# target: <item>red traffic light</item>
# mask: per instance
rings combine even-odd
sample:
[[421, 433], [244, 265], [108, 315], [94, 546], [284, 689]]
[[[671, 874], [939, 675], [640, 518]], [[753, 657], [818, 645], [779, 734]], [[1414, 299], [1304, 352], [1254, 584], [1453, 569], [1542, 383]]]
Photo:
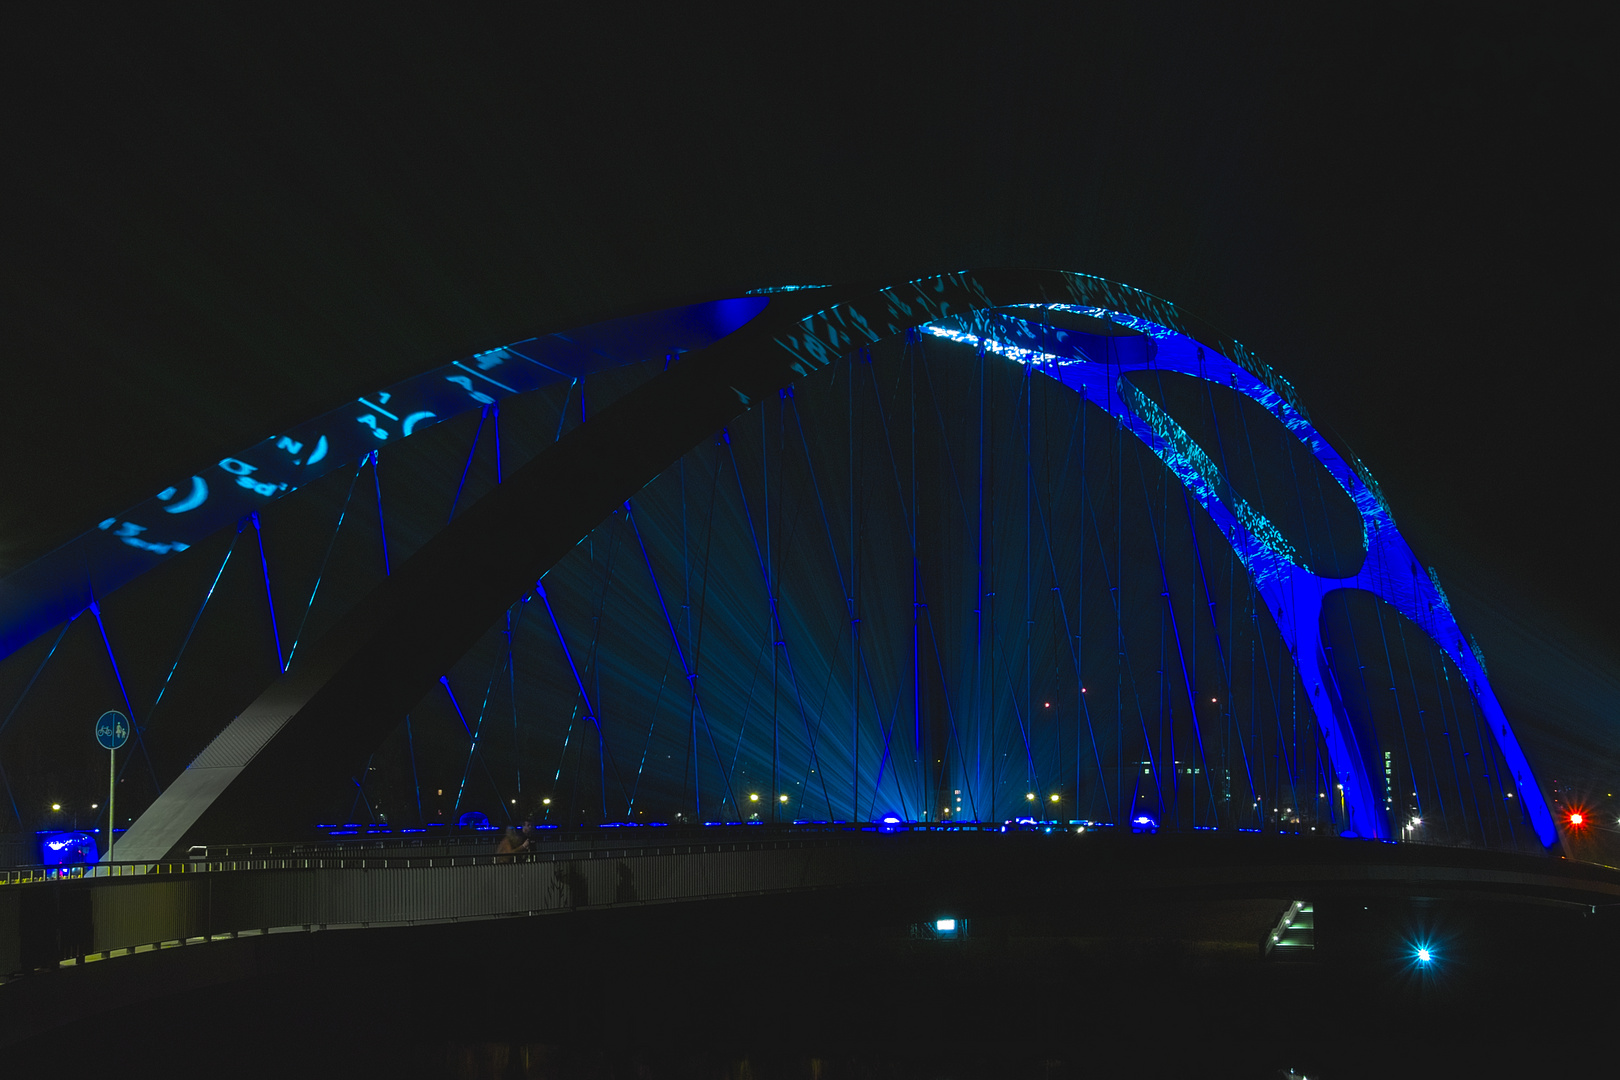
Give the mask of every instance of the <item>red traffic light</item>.
[[1584, 823], [1584, 815], [1578, 811], [1574, 811], [1569, 814], [1568, 819], [1570, 825], [1574, 827], [1581, 827]]

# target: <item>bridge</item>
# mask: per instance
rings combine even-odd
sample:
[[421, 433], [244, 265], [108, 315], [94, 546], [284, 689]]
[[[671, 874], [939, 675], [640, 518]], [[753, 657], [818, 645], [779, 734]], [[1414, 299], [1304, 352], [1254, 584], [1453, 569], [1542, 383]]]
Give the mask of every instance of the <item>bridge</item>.
[[[1412, 934], [1354, 910], [1509, 912], [1524, 924], [1591, 917], [1614, 903], [1620, 876], [1557, 856], [1566, 831], [1433, 568], [1411, 549], [1370, 470], [1317, 426], [1285, 377], [1162, 299], [1094, 276], [1058, 271], [979, 270], [890, 285], [778, 287], [516, 342], [404, 379], [194, 471], [0, 583], [0, 684], [19, 688], [0, 726], [0, 772], [18, 828], [71, 838], [100, 860], [16, 869], [0, 883], [0, 997], [57, 1004], [15, 1010], [14, 1039], [128, 989], [118, 973], [160, 961], [176, 971], [342, 928], [372, 942], [409, 932], [451, 941], [475, 924], [643, 926], [634, 910], [830, 910], [932, 942], [945, 924], [1092, 911], [1117, 930], [1132, 912], [1230, 905], [1219, 932], [1177, 915], [1167, 938], [1262, 962], [1309, 930], [1356, 968], [1412, 948]], [[446, 841], [445, 825], [540, 823], [529, 851], [497, 853], [490, 833]], [[108, 762], [86, 731], [106, 708], [130, 717], [135, 739]], [[73, 1010], [48, 985], [90, 990]]]
[[[0, 986], [0, 1045], [15, 1055], [93, 1017], [152, 1000], [159, 1017], [182, 1001], [191, 1020], [208, 1013], [198, 1000], [225, 1002], [233, 1037], [257, 1042], [274, 1034], [235, 1015], [245, 1000], [260, 1012], [288, 980], [324, 1001], [314, 982], [355, 983], [402, 1011], [427, 983], [504, 987], [525, 955], [552, 971], [566, 960], [605, 977], [625, 965], [668, 974], [708, 995], [725, 992], [702, 974], [702, 959], [727, 970], [768, 956], [813, 964], [804, 987], [777, 996], [792, 1011], [855, 968], [897, 995], [937, 955], [975, 970], [1022, 938], [1059, 946], [1112, 993], [1164, 995], [1165, 960], [1208, 994], [1238, 985], [1253, 993], [1298, 992], [1301, 973], [1318, 999], [1342, 993], [1339, 1014], [1351, 1023], [1376, 1022], [1386, 999], [1364, 994], [1389, 981], [1388, 965], [1415, 971], [1419, 952], [1471, 974], [1466, 1006], [1509, 991], [1525, 977], [1522, 949], [1555, 949], [1564, 994], [1583, 988], [1581, 962], [1612, 952], [1620, 871], [1528, 855], [1308, 837], [913, 824], [885, 826], [747, 826], [559, 832], [543, 835], [528, 851], [495, 854], [488, 839], [374, 838], [201, 850], [177, 864], [96, 864], [71, 877], [13, 870], [0, 889], [0, 960], [19, 973]], [[1108, 1016], [1107, 1002], [1074, 997], [1074, 974], [1020, 962], [1021, 978], [1064, 1006]], [[697, 1015], [676, 1005], [664, 1010], [690, 1038]], [[1208, 1025], [1242, 1018], [1205, 999]], [[406, 993], [387, 988], [403, 957]], [[326, 1007], [352, 1014], [347, 988]], [[979, 1007], [988, 1019], [1006, 1004], [990, 1000]], [[1125, 1015], [1122, 1032], [1150, 1018]], [[940, 1014], [917, 1021], [933, 1031]]]
[[487, 843], [370, 842], [362, 844], [267, 845], [199, 852], [174, 864], [101, 864], [67, 880], [38, 871], [12, 871], [7, 884], [56, 879], [55, 890], [7, 889], [5, 923], [14, 928], [4, 954], [9, 970], [73, 966], [165, 948], [286, 932], [394, 927], [524, 917], [627, 906], [856, 888], [937, 894], [932, 905], [966, 913], [994, 903], [997, 888], [1058, 892], [1080, 907], [1100, 896], [1215, 890], [1238, 896], [1357, 893], [1488, 894], [1507, 902], [1610, 906], [1620, 900], [1620, 871], [1591, 865], [1414, 845], [1342, 847], [1333, 841], [1292, 838], [1134, 838], [1048, 828], [914, 826], [766, 826], [760, 829], [683, 830], [649, 839], [587, 833], [549, 837], [529, 852], [494, 854]]

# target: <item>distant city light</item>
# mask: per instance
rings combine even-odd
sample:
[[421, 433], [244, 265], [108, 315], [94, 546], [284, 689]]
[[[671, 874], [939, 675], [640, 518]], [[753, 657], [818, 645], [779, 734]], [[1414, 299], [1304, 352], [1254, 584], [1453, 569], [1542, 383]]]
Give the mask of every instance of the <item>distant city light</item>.
[[550, 805], [551, 799], [548, 797], [542, 799], [542, 805]]
[[1060, 796], [1054, 793], [1050, 797], [1050, 802], [1056, 803], [1060, 801]]
[[61, 809], [61, 805], [58, 803], [53, 803], [51, 807], [53, 812], [59, 812]]
[[1584, 815], [1579, 812], [1574, 812], [1569, 815], [1569, 821], [1572, 826], [1581, 826], [1584, 822]]
[[1419, 964], [1428, 965], [1432, 960], [1432, 953], [1427, 947], [1421, 947], [1416, 950], [1416, 958]]
[[789, 800], [789, 796], [785, 794], [779, 796], [779, 802], [786, 804]]
[[1026, 799], [1030, 801], [1034, 801], [1036, 797], [1034, 793], [1026, 793]]
[[751, 802], [759, 802], [760, 796], [756, 793], [752, 793], [748, 796]]
[[957, 926], [955, 918], [944, 918], [936, 921], [936, 932], [941, 933], [955, 933]]

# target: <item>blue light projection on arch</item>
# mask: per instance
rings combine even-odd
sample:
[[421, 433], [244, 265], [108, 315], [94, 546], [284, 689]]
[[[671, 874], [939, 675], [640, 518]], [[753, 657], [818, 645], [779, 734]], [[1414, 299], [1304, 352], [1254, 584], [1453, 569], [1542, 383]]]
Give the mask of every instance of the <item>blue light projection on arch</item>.
[[[1291, 653], [1325, 740], [1337, 783], [1342, 787], [1351, 834], [1392, 839], [1393, 824], [1377, 809], [1364, 748], [1358, 746], [1348, 710], [1337, 689], [1323, 647], [1321, 626], [1324, 598], [1343, 589], [1365, 590], [1385, 601], [1423, 630], [1458, 668], [1496, 739], [1540, 841], [1550, 847], [1558, 838], [1552, 815], [1489, 681], [1479, 648], [1460, 628], [1433, 569], [1423, 567], [1400, 532], [1376, 482], [1359, 459], [1346, 459], [1315, 429], [1289, 383], [1236, 347], [1234, 360], [1161, 323], [1103, 307], [1053, 304], [1029, 306], [1099, 318], [1137, 332], [1138, 336], [1114, 338], [1105, 357], [1088, 354], [1096, 338], [1000, 312], [984, 311], [924, 325], [924, 333], [967, 344], [1031, 367], [1065, 385], [1105, 411], [1158, 456], [1211, 516], [1252, 578]], [[1228, 387], [1258, 403], [1300, 440], [1353, 501], [1362, 521], [1364, 560], [1355, 575], [1337, 578], [1315, 574], [1271, 521], [1240, 496], [1194, 439], [1155, 402], [1126, 379], [1126, 373], [1146, 370], [1181, 373]]]
[[331, 471], [461, 413], [481, 409], [505, 398], [621, 365], [653, 360], [702, 348], [730, 334], [756, 316], [770, 301], [763, 295], [682, 306], [524, 340], [473, 355], [392, 384], [202, 468], [0, 580], [0, 660], [176, 553]]
[[[1393, 838], [1369, 782], [1371, 745], [1360, 745], [1323, 653], [1322, 601], [1337, 590], [1362, 589], [1386, 601], [1422, 629], [1456, 665], [1490, 725], [1524, 809], [1543, 845], [1557, 842], [1552, 816], [1487, 679], [1482, 659], [1458, 626], [1433, 571], [1422, 567], [1399, 532], [1377, 485], [1359, 461], [1341, 455], [1316, 431], [1289, 384], [1230, 341], [1211, 348], [1185, 329], [1175, 306], [1137, 290], [1079, 274], [1049, 274], [1061, 288], [1022, 291], [995, 304], [990, 294], [998, 279], [963, 273], [912, 282], [828, 306], [782, 327], [774, 342], [792, 356], [790, 382], [853, 356], [860, 344], [919, 332], [977, 347], [1049, 376], [1100, 408], [1151, 450], [1200, 504], [1231, 545], [1287, 644], [1326, 746], [1352, 835]], [[768, 299], [759, 296], [680, 308], [514, 344], [441, 367], [361, 398], [195, 473], [0, 583], [0, 658], [46, 629], [90, 607], [97, 592], [103, 595], [176, 552], [333, 468], [374, 455], [377, 449], [457, 413], [490, 408], [500, 399], [609, 367], [697, 349], [719, 340], [760, 313]], [[1129, 371], [1171, 371], [1225, 386], [1259, 404], [1305, 446], [1354, 503], [1362, 525], [1362, 565], [1346, 578], [1321, 576], [1263, 513], [1244, 499], [1186, 430], [1124, 377]], [[1111, 322], [1136, 333], [1105, 340], [1041, 323], [1042, 308]], [[729, 391], [746, 405], [748, 398], [732, 384]]]

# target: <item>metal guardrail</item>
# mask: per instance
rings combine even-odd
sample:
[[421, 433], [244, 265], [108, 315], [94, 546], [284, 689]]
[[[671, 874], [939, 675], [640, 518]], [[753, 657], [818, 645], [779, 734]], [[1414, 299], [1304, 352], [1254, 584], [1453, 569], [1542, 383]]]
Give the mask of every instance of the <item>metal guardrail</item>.
[[[390, 868], [468, 866], [500, 861], [553, 861], [556, 856], [609, 849], [620, 852], [672, 854], [713, 850], [758, 850], [760, 845], [788, 839], [855, 834], [940, 833], [1069, 832], [1070, 826], [1063, 823], [827, 823], [785, 825], [730, 823], [719, 826], [637, 827], [633, 834], [615, 827], [580, 830], [540, 830], [527, 837], [534, 846], [528, 851], [496, 855], [497, 834], [433, 836], [369, 835], [350, 841], [323, 840], [194, 847], [186, 860], [95, 863], [0, 870], [0, 886], [55, 881], [231, 871]], [[1107, 824], [1086, 822], [1086, 828], [1113, 828]], [[477, 848], [477, 852], [457, 853], [455, 848]], [[400, 852], [386, 855], [360, 852]]]
[[0, 879], [0, 884], [51, 881], [55, 882], [116, 878], [231, 872], [329, 870], [441, 869], [490, 865], [547, 863], [583, 859], [657, 855], [662, 856], [783, 849], [804, 844], [808, 839], [779, 838], [770, 840], [654, 845], [635, 847], [593, 847], [572, 851], [459, 854], [432, 854], [409, 856], [290, 856], [155, 863], [88, 864], [80, 866], [12, 871], [10, 880]]
[[872, 827], [784, 830], [692, 831], [688, 835], [610, 836], [539, 845], [538, 850], [497, 853], [486, 842], [476, 851], [385, 851], [287, 854], [156, 863], [97, 864], [60, 870], [24, 870], [9, 875], [22, 888], [0, 889], [0, 940], [0, 976], [70, 966], [176, 946], [282, 932], [471, 921], [632, 904], [669, 903], [897, 881], [904, 872]]
[[[1620, 904], [1620, 872], [1562, 860], [1465, 852], [1421, 845], [1228, 835], [1214, 844], [1192, 834], [1122, 835], [1123, 829], [1098, 829], [1099, 848], [1064, 825], [846, 825], [572, 832], [551, 837], [527, 851], [497, 854], [489, 838], [426, 849], [414, 846], [274, 845], [225, 849], [227, 857], [16, 870], [1, 877], [0, 898], [0, 975], [48, 970], [159, 949], [275, 933], [468, 921], [633, 904], [680, 902], [852, 886], [906, 887], [919, 881], [1002, 880], [1008, 868], [1039, 874], [1052, 871], [1078, 889], [1111, 890], [1122, 882], [1150, 890], [1261, 885], [1297, 887], [1491, 890], [1560, 902]], [[987, 834], [1024, 833], [1026, 842], [999, 843]], [[952, 832], [968, 843], [949, 843]]]

